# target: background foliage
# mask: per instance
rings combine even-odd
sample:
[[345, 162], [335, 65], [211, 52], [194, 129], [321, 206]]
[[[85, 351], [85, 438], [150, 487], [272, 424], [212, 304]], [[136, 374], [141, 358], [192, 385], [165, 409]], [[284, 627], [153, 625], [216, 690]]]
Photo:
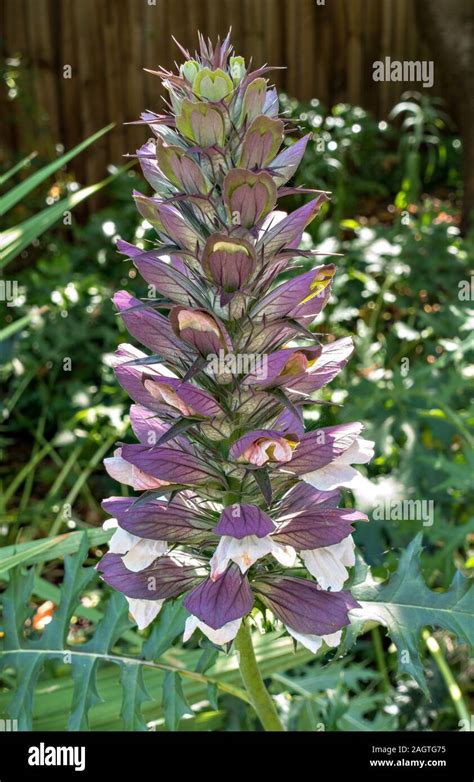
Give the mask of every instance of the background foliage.
[[[306, 413], [311, 423], [362, 419], [378, 454], [368, 471], [375, 500], [423, 500], [435, 503], [431, 527], [407, 517], [372, 520], [357, 529], [357, 538], [364, 560], [353, 575], [355, 595], [368, 608], [373, 621], [356, 624], [347, 635], [345, 654], [328, 665], [330, 655], [315, 657], [276, 632], [258, 637], [258, 657], [288, 727], [300, 730], [469, 729], [473, 680], [467, 638], [474, 638], [472, 592], [467, 589], [474, 566], [474, 499], [471, 487], [474, 464], [473, 337], [474, 305], [460, 296], [459, 281], [472, 281], [472, 237], [460, 237], [459, 216], [461, 143], [440, 105], [408, 93], [393, 111], [391, 121], [378, 123], [360, 107], [340, 104], [328, 109], [315, 100], [303, 105], [282, 95], [283, 104], [302, 130], [315, 133], [298, 174], [298, 183], [334, 192], [327, 214], [305, 237], [306, 246], [341, 254], [332, 299], [316, 329], [340, 336], [353, 333], [358, 348], [348, 368], [324, 393], [325, 408], [316, 405]], [[117, 237], [145, 243], [152, 233], [137, 216], [130, 193], [145, 186], [134, 170], [112, 170], [105, 184], [108, 203], [84, 221], [80, 203], [68, 225], [51, 220], [52, 209], [60, 216], [82, 190], [74, 178], [74, 160], [56, 165], [32, 182], [26, 178], [48, 161], [25, 160], [1, 186], [8, 197], [7, 225], [21, 232], [12, 251], [7, 244], [3, 281], [15, 281], [14, 306], [5, 306], [0, 327], [2, 381], [6, 386], [1, 413], [0, 581], [3, 591], [0, 715], [16, 718], [22, 728], [234, 730], [258, 728], [241, 686], [235, 655], [219, 654], [208, 642], [180, 644], [184, 613], [178, 601], [165, 609], [151, 631], [139, 633], [127, 618], [125, 601], [99, 582], [94, 567], [110, 534], [102, 530], [100, 500], [118, 489], [100, 466], [116, 440], [127, 436], [126, 398], [114, 379], [108, 357], [126, 334], [109, 301], [114, 289], [126, 287], [139, 296], [145, 294], [132, 269], [114, 251]], [[11, 204], [12, 186], [19, 185], [21, 197]], [[389, 633], [377, 623], [387, 619]]]

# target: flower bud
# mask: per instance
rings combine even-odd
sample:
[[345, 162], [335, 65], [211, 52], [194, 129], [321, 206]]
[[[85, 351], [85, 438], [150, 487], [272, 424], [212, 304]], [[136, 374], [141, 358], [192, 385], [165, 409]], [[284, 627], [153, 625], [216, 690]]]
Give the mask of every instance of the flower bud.
[[233, 90], [233, 85], [232, 81], [226, 72], [221, 69], [212, 71], [208, 68], [203, 68], [197, 75], [193, 83], [193, 92], [197, 97], [204, 98], [212, 102], [218, 102], [225, 99], [229, 100]]
[[246, 72], [245, 59], [241, 56], [231, 56], [229, 62], [230, 70], [231, 74], [234, 84], [239, 83], [244, 76]]
[[195, 78], [200, 70], [200, 66], [196, 60], [191, 59], [187, 61], [180, 66], [180, 73], [182, 77], [186, 79], [190, 84], [193, 84]]

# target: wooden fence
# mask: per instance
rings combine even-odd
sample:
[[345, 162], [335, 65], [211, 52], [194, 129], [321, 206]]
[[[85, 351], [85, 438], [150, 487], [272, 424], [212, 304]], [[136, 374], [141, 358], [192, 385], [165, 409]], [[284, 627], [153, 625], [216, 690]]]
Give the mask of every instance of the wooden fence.
[[427, 52], [421, 44], [414, 17], [414, 0], [324, 0], [256, 0], [3, 0], [0, 12], [1, 41], [7, 89], [0, 95], [0, 112], [4, 119], [4, 150], [25, 153], [35, 148], [51, 153], [53, 145], [62, 144], [67, 149], [112, 120], [118, 126], [85, 154], [85, 169], [80, 171], [83, 179], [92, 182], [103, 175], [107, 164], [120, 162], [122, 153], [133, 151], [147, 137], [144, 128], [121, 124], [137, 117], [143, 108], [158, 109], [161, 104], [158, 79], [143, 72], [143, 68], [155, 68], [159, 64], [170, 67], [181, 55], [171, 38], [172, 34], [187, 47], [194, 51], [197, 29], [212, 38], [232, 28], [236, 50], [257, 64], [268, 63], [287, 66], [285, 71], [275, 71], [275, 83], [289, 94], [302, 99], [317, 97], [326, 104], [343, 101], [359, 104], [383, 118], [408, 85], [391, 82], [373, 82], [371, 64], [387, 55], [399, 60], [427, 59]]

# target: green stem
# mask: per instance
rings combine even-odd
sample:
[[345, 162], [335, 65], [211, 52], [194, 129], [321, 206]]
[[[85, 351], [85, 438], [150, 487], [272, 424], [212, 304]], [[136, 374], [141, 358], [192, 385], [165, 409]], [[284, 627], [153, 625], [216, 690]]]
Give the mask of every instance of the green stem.
[[435, 637], [431, 635], [429, 631], [424, 629], [422, 635], [428, 649], [435, 661], [442, 676], [455, 709], [460, 719], [470, 726], [471, 722], [471, 718], [460, 688], [443, 654], [443, 652]]
[[281, 732], [285, 730], [278, 716], [274, 703], [265, 686], [258, 665], [253, 646], [251, 632], [247, 623], [244, 619], [235, 640], [235, 647], [239, 653], [239, 666], [242, 679], [249, 696], [253, 707], [265, 730]]
[[387, 692], [391, 690], [391, 684], [386, 663], [380, 630], [377, 625], [371, 632], [372, 636], [374, 651], [378, 670], [382, 678], [384, 688]]

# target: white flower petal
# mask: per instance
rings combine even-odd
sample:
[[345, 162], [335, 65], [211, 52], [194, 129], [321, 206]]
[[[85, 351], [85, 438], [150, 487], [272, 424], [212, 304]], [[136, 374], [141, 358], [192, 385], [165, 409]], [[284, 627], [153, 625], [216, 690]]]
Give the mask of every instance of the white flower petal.
[[127, 569], [134, 572], [138, 572], [146, 568], [159, 557], [166, 553], [167, 549], [167, 543], [163, 541], [158, 541], [140, 538], [137, 538], [135, 543], [130, 549], [126, 555], [121, 558]]
[[118, 523], [117, 519], [113, 518], [108, 518], [110, 519], [107, 519], [103, 522], [102, 527], [104, 530], [115, 529], [118, 527]]
[[322, 491], [329, 491], [339, 487], [344, 487], [355, 490], [363, 479], [359, 472], [350, 465], [355, 464], [364, 464], [369, 462], [372, 458], [374, 454], [374, 442], [365, 439], [361, 437], [357, 437], [351, 445], [344, 453], [337, 457], [329, 464], [323, 467], [307, 473], [301, 476], [303, 481]]
[[321, 648], [323, 641], [330, 647], [335, 647], [339, 645], [342, 634], [342, 630], [336, 632], [332, 634], [321, 636], [300, 633], [287, 626], [285, 626], [288, 633], [304, 646], [305, 648], [309, 649], [312, 653], [316, 653]]
[[104, 459], [104, 465], [108, 474], [117, 481], [130, 485], [132, 465], [124, 460], [121, 456], [121, 448], [119, 448], [114, 451], [114, 456]]
[[191, 614], [187, 619], [185, 625], [183, 636], [183, 642], [187, 642], [197, 628], [198, 626], [198, 621], [196, 617]]
[[108, 544], [110, 553], [121, 554], [125, 554], [142, 539], [117, 526], [117, 528], [110, 540]]
[[287, 545], [278, 544], [273, 542], [271, 553], [279, 563], [285, 567], [293, 567], [296, 561], [296, 551], [291, 546]]
[[354, 540], [352, 535], [350, 535], [344, 539], [334, 546], [339, 546], [339, 551], [342, 563], [347, 567], [351, 567], [355, 565], [355, 545]]
[[322, 637], [315, 635], [306, 634], [300, 633], [287, 626], [286, 627], [287, 632], [294, 638], [313, 653], [315, 653], [319, 650], [322, 645]]
[[166, 483], [149, 475], [122, 458], [121, 453], [121, 447], [114, 452], [114, 456], [104, 460], [104, 465], [108, 474], [114, 479], [123, 484], [131, 486], [134, 490], [145, 490], [158, 488]]
[[358, 436], [348, 449], [342, 454], [336, 458], [335, 463], [340, 464], [364, 464], [369, 462], [374, 456], [374, 441], [367, 440]]
[[340, 591], [348, 577], [347, 567], [353, 566], [355, 561], [354, 543], [351, 535], [340, 542], [331, 546], [301, 551], [300, 555], [307, 569], [317, 580], [322, 589], [334, 591]]
[[227, 623], [217, 630], [210, 627], [193, 615], [190, 615], [186, 621], [183, 637], [184, 643], [188, 640], [196, 629], [200, 629], [207, 638], [213, 643], [217, 645], [222, 645], [228, 643], [234, 639], [241, 625], [242, 619], [238, 619]]
[[342, 635], [342, 629], [334, 633], [322, 636], [325, 643], [330, 647], [335, 647], [339, 645], [341, 641]]
[[348, 465], [340, 465], [335, 461], [326, 466], [305, 474], [301, 476], [302, 480], [319, 490], [324, 491], [329, 491], [342, 486], [350, 488], [357, 480], [359, 474], [356, 469]]
[[223, 536], [219, 542], [210, 561], [211, 572], [210, 577], [214, 580], [227, 569], [227, 566], [230, 560], [229, 550], [233, 539], [228, 536]]
[[131, 598], [127, 597], [127, 599], [129, 606], [129, 611], [134, 620], [137, 624], [139, 629], [141, 630], [145, 628], [153, 621], [160, 611], [165, 600], [151, 600]]
[[223, 536], [217, 547], [215, 552], [211, 560], [211, 577], [214, 578], [225, 571], [227, 565], [230, 560], [236, 563], [243, 574], [259, 559], [272, 552], [275, 545], [269, 537], [259, 538], [255, 535], [248, 535], [241, 539], [234, 538], [229, 536]]

